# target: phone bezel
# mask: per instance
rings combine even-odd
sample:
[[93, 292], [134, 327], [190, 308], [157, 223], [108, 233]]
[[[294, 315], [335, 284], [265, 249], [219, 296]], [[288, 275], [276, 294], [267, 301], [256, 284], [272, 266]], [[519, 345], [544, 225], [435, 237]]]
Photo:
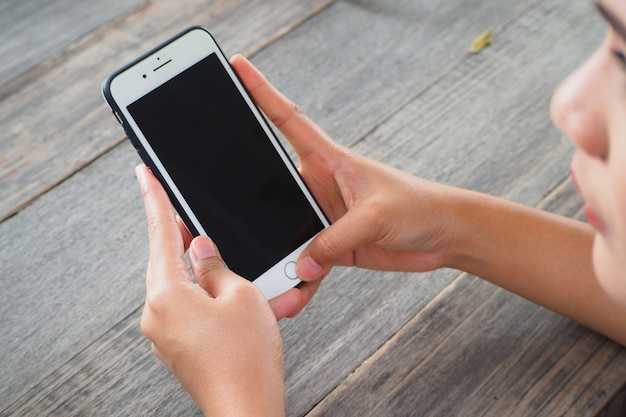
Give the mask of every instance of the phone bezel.
[[[104, 81], [102, 90], [105, 99], [122, 125], [130, 141], [134, 145], [142, 159], [151, 169], [164, 186], [174, 206], [193, 235], [208, 234], [190, 207], [126, 107], [214, 52], [217, 56], [269, 139], [312, 208], [325, 227], [329, 227], [329, 222], [307, 187], [294, 164], [287, 154], [262, 113], [253, 101], [213, 37], [206, 29], [199, 26], [192, 26], [113, 73]], [[287, 270], [292, 268], [293, 263], [310, 240], [252, 281], [270, 299], [296, 285], [301, 281], [287, 276]]]

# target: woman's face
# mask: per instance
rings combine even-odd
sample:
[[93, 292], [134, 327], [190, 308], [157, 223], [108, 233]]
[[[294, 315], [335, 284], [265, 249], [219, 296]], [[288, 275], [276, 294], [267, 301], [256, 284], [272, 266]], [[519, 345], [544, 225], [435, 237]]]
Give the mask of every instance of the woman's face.
[[589, 222], [596, 230], [593, 252], [593, 263], [598, 280], [607, 293], [622, 304], [626, 305], [626, 56], [626, 0], [598, 0], [598, 8], [609, 24], [609, 31], [603, 43], [587, 62], [567, 79], [559, 88], [552, 100], [552, 116], [557, 126], [572, 139], [577, 149], [571, 165], [572, 175], [585, 201], [585, 210]]

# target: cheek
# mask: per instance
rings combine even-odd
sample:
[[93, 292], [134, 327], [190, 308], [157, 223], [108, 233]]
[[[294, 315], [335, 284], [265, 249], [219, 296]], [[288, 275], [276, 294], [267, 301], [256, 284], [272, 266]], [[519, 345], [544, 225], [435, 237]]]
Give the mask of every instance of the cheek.
[[621, 240], [623, 250], [626, 251], [626, 117], [622, 116], [626, 113], [626, 94], [622, 94], [620, 98], [613, 101], [611, 104], [613, 111], [611, 116], [610, 155], [608, 162], [608, 168], [611, 185], [611, 196], [614, 203], [613, 214], [616, 220], [616, 224]]
[[[612, 191], [615, 203], [615, 210], [616, 228], [615, 233], [617, 242], [623, 258], [626, 258], [626, 153], [620, 156], [620, 161], [615, 164], [615, 168], [612, 173], [613, 183]], [[623, 270], [626, 280], [626, 264]]]
[[615, 247], [607, 242], [604, 237], [600, 235], [596, 235], [593, 250], [593, 263], [596, 276], [600, 285], [606, 293], [608, 295], [619, 304], [626, 306], [626, 275], [624, 272], [626, 269], [626, 257], [624, 253], [615, 253]]
[[604, 235], [596, 235], [593, 251], [593, 263], [597, 278], [606, 293], [621, 304], [626, 306], [626, 164], [620, 162], [626, 159], [626, 155], [621, 155], [619, 151], [626, 151], [626, 147], [619, 149], [615, 146], [612, 150], [612, 159], [607, 180], [612, 185], [604, 191], [611, 194], [603, 199], [606, 211], [610, 218], [609, 232]]

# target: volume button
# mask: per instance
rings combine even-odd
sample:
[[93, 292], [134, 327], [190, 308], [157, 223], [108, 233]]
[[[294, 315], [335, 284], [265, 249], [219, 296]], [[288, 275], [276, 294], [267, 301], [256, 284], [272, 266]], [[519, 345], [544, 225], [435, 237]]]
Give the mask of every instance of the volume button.
[[120, 124], [123, 125], [123, 122], [121, 118], [118, 114], [117, 112], [113, 111], [113, 113]]
[[146, 152], [139, 148], [136, 148], [139, 155], [144, 164], [151, 168], [152, 164], [151, 160]]

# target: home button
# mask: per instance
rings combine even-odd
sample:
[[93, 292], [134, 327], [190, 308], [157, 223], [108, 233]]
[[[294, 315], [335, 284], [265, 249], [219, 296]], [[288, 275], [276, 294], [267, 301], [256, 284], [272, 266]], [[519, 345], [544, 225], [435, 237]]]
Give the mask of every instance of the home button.
[[296, 271], [296, 262], [292, 261], [290, 261], [286, 263], [284, 270], [286, 276], [290, 279], [298, 279], [298, 277]]

